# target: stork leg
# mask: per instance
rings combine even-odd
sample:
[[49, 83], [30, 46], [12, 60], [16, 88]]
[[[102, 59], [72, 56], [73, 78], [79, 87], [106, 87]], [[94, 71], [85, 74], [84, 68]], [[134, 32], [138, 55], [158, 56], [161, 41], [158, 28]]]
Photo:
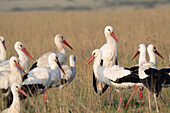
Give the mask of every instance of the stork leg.
[[100, 84], [101, 86], [101, 103], [103, 103], [102, 91], [103, 87], [102, 83]]
[[135, 89], [128, 101], [125, 107], [126, 110], [131, 99], [136, 91], [138, 87], [139, 86], [134, 85]]
[[159, 111], [157, 103], [156, 94], [154, 94], [155, 103], [156, 105], [157, 113], [159, 113]]
[[47, 92], [46, 90], [43, 94], [44, 103], [46, 106], [47, 102]]
[[143, 93], [143, 88], [144, 87], [140, 88], [140, 97], [143, 104], [143, 98], [142, 91]]
[[149, 109], [151, 113], [151, 108], [150, 97], [150, 93], [148, 89], [147, 88], [148, 97], [149, 105]]
[[119, 99], [119, 105], [117, 111], [119, 110], [121, 105], [122, 101], [121, 95], [119, 90], [118, 89]]
[[110, 105], [111, 103], [111, 86], [109, 86], [109, 92], [110, 96], [109, 94], [110, 98]]

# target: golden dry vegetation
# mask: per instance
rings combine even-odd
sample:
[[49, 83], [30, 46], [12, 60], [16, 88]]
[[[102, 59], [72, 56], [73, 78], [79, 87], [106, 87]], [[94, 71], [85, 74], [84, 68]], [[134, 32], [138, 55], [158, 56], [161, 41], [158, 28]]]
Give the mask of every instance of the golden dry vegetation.
[[[124, 9], [120, 10], [86, 11], [48, 12], [0, 12], [0, 35], [4, 35], [6, 38], [6, 45], [9, 59], [13, 55], [17, 55], [13, 47], [16, 41], [20, 41], [24, 43], [26, 48], [35, 59], [39, 58], [44, 53], [51, 50], [58, 51], [54, 43], [54, 36], [59, 33], [64, 35], [65, 40], [74, 48], [74, 52], [65, 46], [68, 55], [73, 54], [76, 56], [77, 73], [75, 78], [72, 83], [62, 90], [62, 101], [60, 104], [58, 99], [59, 93], [59, 89], [55, 88], [48, 90], [48, 98], [49, 102], [47, 106], [44, 105], [42, 95], [38, 96], [38, 98], [28, 98], [25, 102], [34, 110], [34, 102], [36, 102], [36, 107], [37, 113], [78, 112], [84, 113], [91, 112], [115, 112], [118, 106], [119, 99], [116, 91], [112, 89], [112, 102], [110, 107], [109, 103], [108, 90], [104, 95], [104, 101], [102, 105], [100, 101], [100, 96], [95, 93], [92, 86], [92, 64], [86, 68], [83, 68], [91, 56], [91, 53], [94, 49], [99, 48], [106, 42], [104, 35], [104, 28], [106, 25], [110, 25], [114, 27], [115, 33], [119, 41], [118, 46], [119, 65], [126, 67], [134, 66], [139, 62], [137, 57], [133, 62], [131, 59], [135, 53], [139, 44], [144, 43], [147, 45], [151, 43], [155, 44], [158, 51], [165, 57], [165, 61], [157, 57], [158, 65], [159, 68], [165, 67], [170, 64], [169, 58], [170, 52], [170, 8], [156, 8], [152, 9], [142, 9], [130, 10]], [[130, 104], [127, 110], [124, 109], [125, 105], [133, 90], [127, 90], [121, 92], [123, 100], [121, 108], [118, 112], [147, 112], [149, 111], [146, 91], [143, 92], [144, 96], [144, 103], [142, 104], [139, 98], [139, 91], [137, 91]], [[166, 104], [163, 104], [159, 97], [158, 100], [158, 104], [161, 112], [164, 113], [170, 111], [170, 102], [168, 99], [170, 96], [170, 91], [167, 89], [163, 89], [163, 97], [165, 100]], [[31, 113], [31, 111], [23, 104], [21, 105], [23, 113]], [[152, 100], [152, 109], [155, 113], [155, 104]], [[2, 108], [0, 104], [0, 112]]]

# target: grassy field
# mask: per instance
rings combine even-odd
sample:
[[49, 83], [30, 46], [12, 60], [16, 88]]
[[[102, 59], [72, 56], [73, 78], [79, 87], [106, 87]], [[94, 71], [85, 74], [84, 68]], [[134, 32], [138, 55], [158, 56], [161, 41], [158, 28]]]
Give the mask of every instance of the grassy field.
[[[61, 104], [58, 99], [59, 95], [59, 89], [56, 88], [47, 90], [49, 103], [46, 107], [44, 104], [42, 95], [38, 96], [38, 99], [32, 98], [28, 98], [25, 102], [34, 110], [34, 102], [36, 102], [37, 108], [37, 113], [43, 113], [74, 112], [78, 113], [99, 112], [115, 112], [117, 109], [119, 100], [117, 92], [112, 88], [112, 102], [109, 106], [109, 94], [107, 90], [104, 96], [104, 101], [102, 105], [100, 101], [100, 96], [95, 93], [92, 86], [92, 64], [86, 68], [83, 68], [91, 56], [91, 53], [94, 49], [99, 48], [106, 42], [104, 35], [104, 28], [106, 25], [110, 25], [114, 27], [115, 33], [119, 41], [118, 46], [119, 65], [126, 67], [134, 66], [139, 62], [137, 57], [133, 62], [131, 59], [135, 53], [139, 44], [143, 43], [147, 45], [151, 43], [155, 44], [158, 50], [166, 60], [163, 60], [157, 57], [158, 64], [158, 68], [162, 68], [168, 66], [170, 63], [169, 59], [170, 51], [170, 8], [153, 8], [155, 9], [119, 10], [110, 11], [112, 10], [96, 11], [86, 11], [50, 12], [0, 12], [0, 35], [4, 35], [6, 38], [6, 45], [9, 59], [13, 55], [17, 55], [13, 47], [16, 41], [20, 41], [24, 43], [26, 48], [35, 59], [39, 58], [44, 53], [51, 50], [58, 51], [54, 43], [54, 36], [59, 33], [64, 35], [65, 40], [75, 49], [72, 51], [65, 46], [68, 55], [72, 54], [76, 56], [77, 73], [75, 78], [69, 86], [63, 89]], [[117, 113], [128, 112], [128, 113], [135, 112], [149, 112], [146, 89], [143, 93], [144, 95], [144, 103], [142, 104], [139, 97], [139, 91], [137, 91], [130, 104], [127, 110], [124, 109], [125, 105], [133, 90], [126, 90], [121, 92], [123, 100], [121, 108]], [[170, 95], [170, 91], [167, 89], [163, 89], [162, 94], [165, 101], [165, 105], [158, 97], [158, 104], [161, 113], [165, 113], [170, 111]], [[22, 104], [22, 113], [31, 113], [31, 110], [27, 108]], [[152, 102], [152, 113], [156, 112], [154, 100]], [[3, 106], [0, 105], [0, 112]]]

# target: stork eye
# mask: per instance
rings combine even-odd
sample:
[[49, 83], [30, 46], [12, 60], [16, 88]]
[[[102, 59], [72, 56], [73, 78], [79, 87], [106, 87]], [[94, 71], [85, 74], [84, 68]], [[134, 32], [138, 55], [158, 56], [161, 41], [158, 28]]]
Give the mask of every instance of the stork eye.
[[18, 61], [14, 60], [15, 63]]
[[22, 47], [22, 45], [19, 46]]
[[93, 53], [93, 57], [95, 54], [96, 53]]
[[110, 29], [107, 30], [110, 31]]
[[156, 47], [154, 47], [154, 50], [156, 50]]
[[15, 87], [18, 88], [18, 86]]

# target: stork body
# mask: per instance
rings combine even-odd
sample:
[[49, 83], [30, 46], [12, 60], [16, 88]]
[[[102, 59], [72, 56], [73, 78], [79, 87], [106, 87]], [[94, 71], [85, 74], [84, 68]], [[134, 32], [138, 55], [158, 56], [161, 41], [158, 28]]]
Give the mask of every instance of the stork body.
[[58, 49], [58, 52], [56, 52], [50, 51], [44, 54], [39, 58], [37, 60], [32, 66], [30, 69], [31, 70], [39, 66], [44, 66], [49, 67], [48, 61], [48, 57], [51, 53], [55, 53], [56, 54], [58, 58], [60, 63], [62, 64], [60, 65], [65, 65], [67, 61], [67, 54], [65, 49], [63, 45], [61, 44], [63, 43], [69, 47], [71, 49], [73, 48], [64, 40], [62, 35], [61, 34], [57, 34], [54, 39], [56, 45]]
[[[146, 55], [147, 54], [144, 54], [146, 50], [146, 48], [144, 44], [140, 44], [138, 48], [138, 50], [135, 56], [133, 57], [136, 57], [140, 52], [139, 63], [139, 77], [144, 86], [146, 87], [148, 91], [149, 107], [149, 108], [151, 112], [150, 97], [150, 93], [154, 94], [154, 97], [156, 105], [157, 112], [159, 112], [156, 98], [161, 92], [161, 87], [162, 89], [161, 85], [159, 71], [156, 65], [155, 64], [156, 58], [155, 61], [151, 62], [145, 62], [141, 60], [142, 58], [143, 60]], [[154, 52], [158, 54], [156, 51], [152, 51], [155, 49], [150, 49], [150, 47], [148, 47], [148, 52], [150, 56], [151, 59], [153, 57], [151, 56], [155, 53]], [[152, 61], [152, 59], [149, 60]]]
[[[58, 58], [55, 53], [51, 53], [48, 58], [48, 62], [50, 66], [51, 67], [40, 66], [28, 72], [28, 74], [24, 75], [23, 79], [24, 79], [23, 83], [22, 84], [22, 88], [25, 92], [31, 96], [35, 94], [36, 95], [44, 93], [48, 88], [52, 87], [53, 84], [59, 84], [61, 79], [61, 75], [60, 68], [63, 72], [63, 70], [59, 62], [58, 63]], [[25, 97], [21, 98], [24, 99], [25, 99]]]
[[[108, 85], [116, 88], [120, 90], [125, 89], [133, 88], [135, 85], [138, 86], [143, 86], [143, 84], [141, 83], [139, 78], [137, 74], [128, 69], [124, 69], [124, 68], [118, 65], [114, 65], [110, 67], [104, 67], [100, 65], [101, 60], [102, 56], [101, 50], [97, 49], [92, 52], [92, 56], [90, 60], [89, 61], [86, 66], [95, 58], [94, 65], [93, 63], [93, 68], [95, 75], [95, 76], [99, 81], [104, 83]], [[120, 108], [121, 102], [121, 97], [120, 97], [120, 101], [118, 109]], [[119, 94], [120, 95], [120, 91]]]
[[[170, 67], [165, 67], [167, 68], [163, 68], [159, 70], [160, 77], [161, 81], [161, 85], [164, 87], [169, 87], [170, 85]], [[147, 51], [148, 49], [149, 58], [150, 56], [150, 61], [148, 62], [152, 62], [156, 65], [157, 65], [157, 61], [156, 58], [155, 53], [163, 59], [164, 59], [156, 49], [156, 47], [152, 44], [149, 45]]]
[[[110, 67], [108, 66], [118, 65], [118, 60], [117, 49], [117, 45], [116, 41], [118, 41], [115, 35], [112, 27], [110, 26], [106, 26], [104, 30], [105, 38], [106, 36], [106, 42], [107, 40], [106, 44], [103, 45], [100, 49], [102, 53], [102, 59], [100, 64], [104, 67]], [[95, 78], [95, 74], [93, 72], [93, 86], [97, 94], [97, 91], [98, 93], [97, 89], [101, 91], [101, 102], [102, 100], [102, 93], [103, 93], [107, 90], [108, 86], [107, 84], [104, 85], [104, 89], [102, 83], [99, 82], [98, 86], [97, 83], [98, 79]], [[111, 99], [111, 92], [110, 93], [110, 101]], [[111, 89], [109, 90], [111, 91]]]

